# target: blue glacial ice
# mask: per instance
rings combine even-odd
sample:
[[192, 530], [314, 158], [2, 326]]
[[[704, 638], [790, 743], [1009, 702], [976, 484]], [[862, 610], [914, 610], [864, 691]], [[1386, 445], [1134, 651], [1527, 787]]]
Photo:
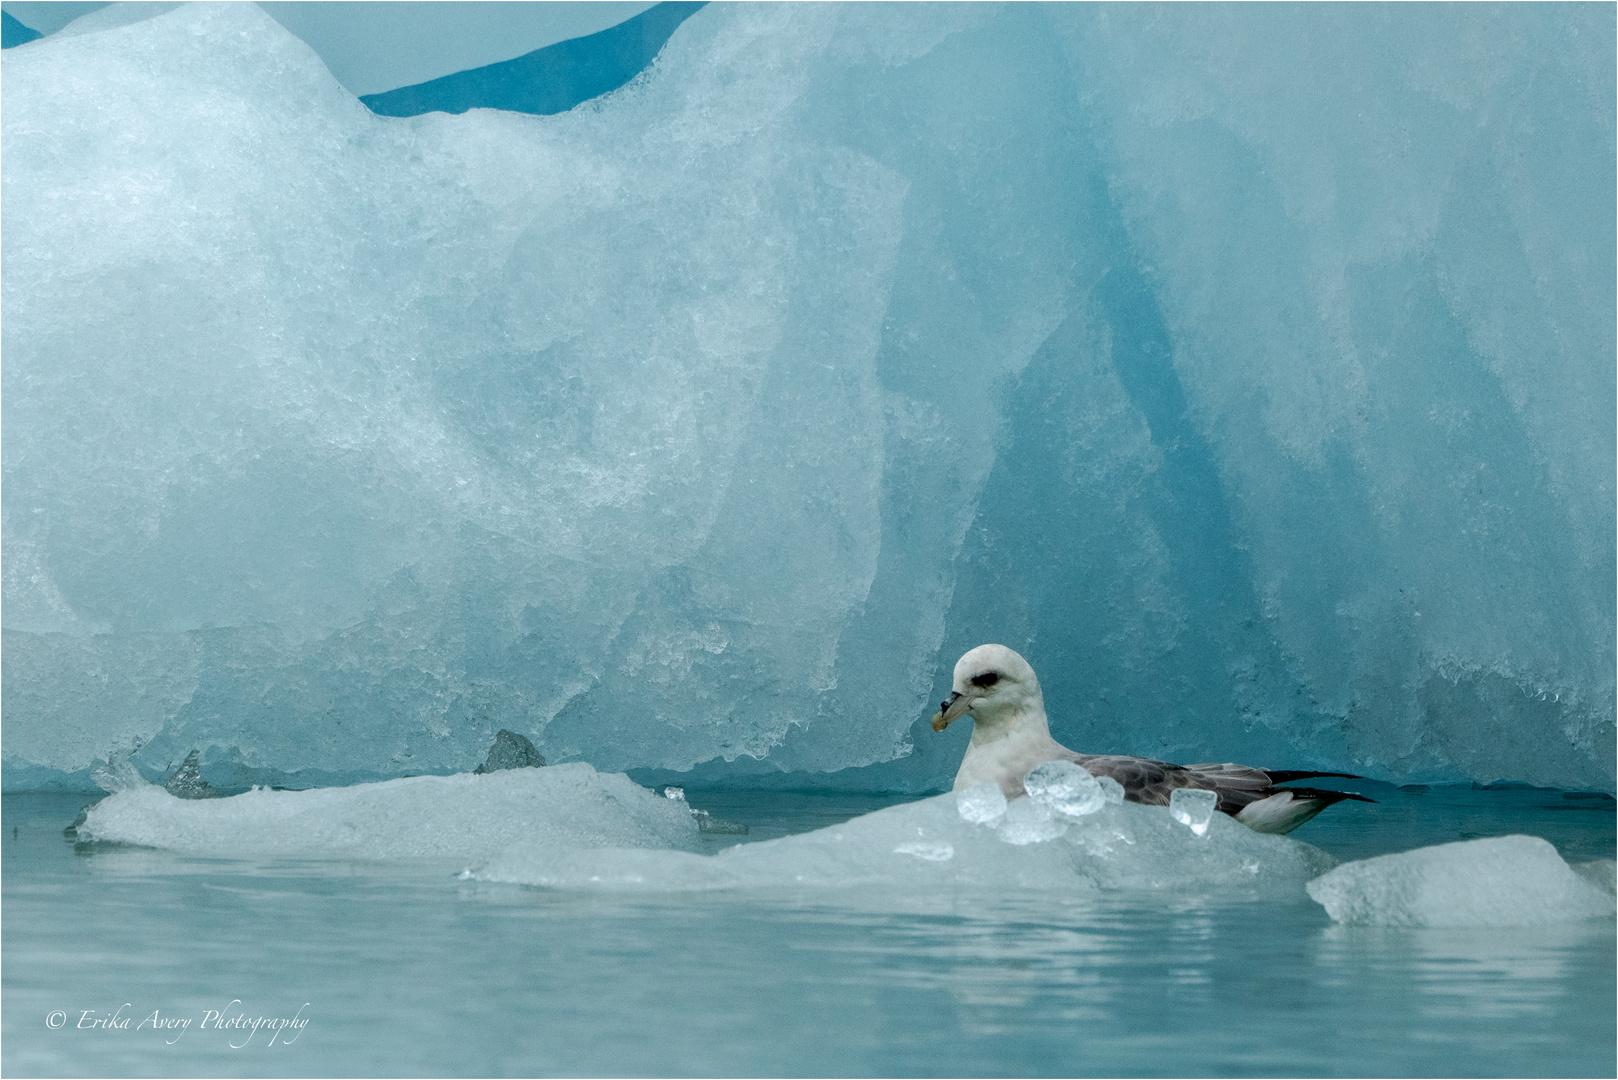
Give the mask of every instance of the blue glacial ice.
[[27, 26], [6, 12], [0, 12], [0, 48], [9, 49], [36, 39], [42, 36], [39, 31]]
[[380, 93], [362, 95], [360, 100], [381, 116], [414, 116], [433, 111], [461, 114], [472, 108], [494, 108], [543, 115], [560, 113], [622, 86], [650, 65], [672, 32], [703, 3], [665, 0], [634, 17], [598, 33], [562, 41], [515, 58]]
[[650, 70], [615, 94], [549, 118], [483, 109], [400, 119], [375, 116], [335, 81], [314, 54], [250, 4], [106, 12], [4, 54], [4, 766], [7, 788], [82, 783], [95, 763], [124, 752], [151, 779], [196, 750], [214, 784], [361, 781], [472, 768], [501, 727], [529, 736], [546, 758], [711, 782], [793, 778], [916, 792], [948, 785], [968, 733], [925, 730], [957, 655], [986, 640], [1011, 644], [1039, 670], [1056, 739], [1082, 750], [1350, 771], [1386, 778], [1509, 780], [1612, 790], [1614, 771], [1614, 15], [1610, 7], [708, 5], [679, 26]]

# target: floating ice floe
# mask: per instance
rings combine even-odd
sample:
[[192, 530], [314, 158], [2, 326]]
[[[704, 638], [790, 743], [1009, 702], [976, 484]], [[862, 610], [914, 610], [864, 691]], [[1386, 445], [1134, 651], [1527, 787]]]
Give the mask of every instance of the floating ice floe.
[[1308, 883], [1307, 891], [1338, 922], [1373, 925], [1441, 927], [1534, 925], [1614, 916], [1611, 861], [1571, 868], [1548, 841], [1536, 837], [1515, 835], [1438, 845], [1344, 864]]
[[1069, 892], [1136, 888], [1249, 897], [1290, 893], [1335, 864], [1330, 855], [1295, 840], [1255, 833], [1217, 814], [1200, 838], [1161, 808], [1106, 800], [1102, 787], [1081, 770], [1051, 770], [1032, 777], [1034, 796], [1007, 803], [998, 788], [975, 789], [897, 806], [810, 833], [698, 855], [699, 827], [685, 801], [643, 789], [619, 774], [601, 774], [582, 762], [536, 769], [407, 778], [350, 787], [294, 791], [258, 789], [229, 798], [183, 799], [143, 781], [129, 768], [108, 767], [99, 775], [115, 792], [89, 810], [77, 833], [82, 840], [142, 845], [194, 855], [236, 857], [455, 858], [477, 880], [561, 888], [666, 891], [812, 886], [866, 886], [935, 889], [1045, 889]]
[[255, 790], [227, 798], [186, 800], [140, 780], [131, 769], [107, 769], [102, 775], [116, 791], [90, 809], [78, 830], [80, 840], [123, 843], [217, 857], [334, 856], [380, 859], [423, 857], [487, 858], [520, 842], [526, 850], [547, 852], [567, 848], [633, 847], [651, 849], [696, 848], [699, 826], [683, 802], [661, 798], [620, 774], [599, 773], [586, 763], [569, 764], [486, 773], [411, 777], [355, 786], [294, 791]]
[[911, 889], [1048, 889], [1072, 893], [1116, 889], [1168, 889], [1223, 898], [1296, 894], [1304, 883], [1336, 864], [1329, 855], [1297, 840], [1255, 833], [1219, 814], [1200, 838], [1159, 807], [1103, 801], [1086, 815], [1062, 815], [1042, 801], [1027, 797], [1007, 804], [985, 788], [943, 795], [878, 811], [814, 832], [730, 848], [710, 857], [681, 851], [558, 851], [522, 841], [470, 872], [474, 879], [564, 889], [667, 891], [793, 887], [863, 887]]

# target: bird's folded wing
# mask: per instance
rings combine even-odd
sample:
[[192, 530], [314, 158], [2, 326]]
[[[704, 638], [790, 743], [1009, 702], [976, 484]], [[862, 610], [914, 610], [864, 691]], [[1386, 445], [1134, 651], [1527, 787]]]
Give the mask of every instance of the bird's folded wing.
[[1096, 776], [1109, 776], [1121, 785], [1128, 800], [1151, 805], [1168, 805], [1173, 790], [1178, 788], [1201, 787], [1212, 789], [1212, 785], [1200, 783], [1185, 768], [1156, 760], [1122, 755], [1074, 755], [1073, 761]]

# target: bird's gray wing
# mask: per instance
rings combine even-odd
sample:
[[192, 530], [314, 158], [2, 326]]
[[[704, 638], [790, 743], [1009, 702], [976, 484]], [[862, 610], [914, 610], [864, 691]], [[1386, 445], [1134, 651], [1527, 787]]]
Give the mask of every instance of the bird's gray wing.
[[1374, 802], [1359, 795], [1309, 788], [1284, 788], [1277, 785], [1300, 779], [1319, 777], [1362, 778], [1354, 774], [1305, 770], [1267, 770], [1227, 762], [1223, 763], [1198, 763], [1184, 767], [1194, 778], [1197, 786], [1215, 790], [1219, 796], [1218, 809], [1234, 816], [1249, 804], [1285, 792], [1290, 792], [1296, 800], [1315, 800], [1321, 809], [1344, 799]]
[[1095, 776], [1109, 776], [1120, 784], [1127, 800], [1150, 805], [1168, 805], [1173, 789], [1189, 787], [1209, 787], [1200, 782], [1183, 767], [1151, 759], [1119, 755], [1074, 755], [1075, 762]]
[[1275, 793], [1273, 779], [1267, 771], [1230, 762], [1220, 763], [1199, 763], [1185, 766], [1185, 771], [1195, 780], [1192, 786], [1215, 791], [1218, 796], [1218, 810], [1234, 816], [1250, 803], [1266, 798]]
[[1168, 805], [1174, 789], [1193, 788], [1215, 791], [1218, 799], [1217, 810], [1236, 817], [1247, 805], [1285, 791], [1291, 791], [1297, 799], [1319, 800], [1320, 808], [1345, 798], [1371, 802], [1358, 795], [1303, 789], [1277, 788], [1269, 771], [1233, 763], [1203, 763], [1181, 766], [1145, 758], [1117, 755], [1073, 755], [1072, 760], [1096, 776], [1109, 775], [1122, 786], [1127, 800], [1150, 805]]

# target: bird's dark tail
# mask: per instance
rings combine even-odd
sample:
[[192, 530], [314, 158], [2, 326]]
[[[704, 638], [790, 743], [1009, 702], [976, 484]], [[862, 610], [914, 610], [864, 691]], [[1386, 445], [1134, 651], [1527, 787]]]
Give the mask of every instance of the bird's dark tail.
[[[1283, 790], [1292, 792], [1295, 799], [1310, 799], [1319, 800], [1322, 804], [1322, 808], [1340, 801], [1351, 800], [1375, 803], [1375, 800], [1353, 793], [1311, 788], [1284, 788]], [[1341, 774], [1324, 774], [1328, 775], [1343, 775]]]
[[1325, 777], [1336, 777], [1358, 779], [1364, 779], [1360, 775], [1337, 772], [1296, 770], [1273, 770], [1267, 769], [1263, 770], [1269, 777], [1273, 784], [1280, 784], [1302, 779]]

